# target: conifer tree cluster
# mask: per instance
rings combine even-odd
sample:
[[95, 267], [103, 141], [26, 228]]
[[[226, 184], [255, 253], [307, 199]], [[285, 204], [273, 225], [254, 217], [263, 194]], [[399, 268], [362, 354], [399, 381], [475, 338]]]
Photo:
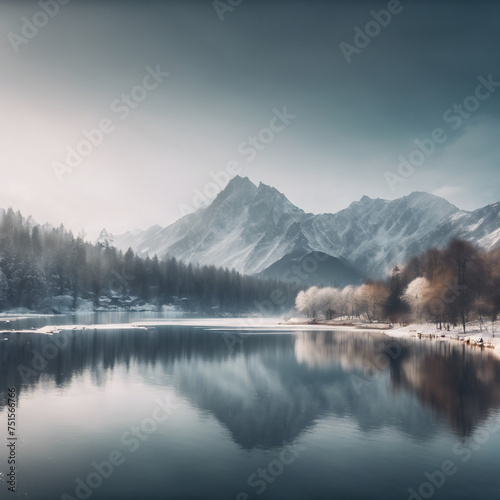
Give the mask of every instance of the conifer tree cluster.
[[46, 310], [51, 298], [59, 296], [71, 296], [76, 310], [78, 298], [92, 301], [96, 309], [114, 298], [130, 298], [158, 306], [166, 304], [181, 304], [186, 310], [206, 313], [221, 312], [241, 313], [246, 312], [258, 312], [261, 304], [268, 303], [275, 290], [284, 298], [274, 312], [288, 309], [293, 306], [293, 300], [296, 293], [290, 284], [243, 275], [233, 270], [188, 264], [171, 257], [161, 259], [156, 256], [141, 258], [130, 249], [124, 253], [109, 244], [91, 244], [80, 237], [76, 237], [62, 226], [57, 228], [38, 225], [9, 208], [0, 220], [0, 310], [22, 307], [39, 311]]

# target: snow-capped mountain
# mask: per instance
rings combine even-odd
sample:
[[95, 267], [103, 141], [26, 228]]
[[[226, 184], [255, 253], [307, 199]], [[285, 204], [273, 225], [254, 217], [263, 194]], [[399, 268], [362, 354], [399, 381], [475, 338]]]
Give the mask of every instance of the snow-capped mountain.
[[471, 212], [462, 211], [442, 198], [419, 191], [392, 201], [365, 197], [336, 214], [309, 214], [296, 207], [280, 191], [261, 183], [257, 186], [247, 178], [235, 176], [209, 206], [187, 215], [165, 228], [154, 226], [144, 231], [129, 232], [114, 237], [114, 245], [125, 251], [129, 246], [141, 255], [171, 255], [186, 261], [230, 267], [248, 274], [259, 273], [286, 256], [299, 256], [318, 251], [350, 263], [363, 274], [372, 277], [382, 277], [394, 264], [401, 263], [433, 246], [443, 246], [453, 237], [460, 237], [490, 248], [500, 241], [500, 202]]
[[459, 211], [454, 214], [441, 223], [435, 230], [428, 235], [428, 244], [432, 243], [437, 246], [444, 246], [449, 240], [451, 236], [471, 241], [486, 249], [490, 249], [500, 243], [500, 202], [497, 202], [471, 212]]
[[248, 178], [237, 177], [232, 179], [226, 187], [209, 206], [183, 217], [173, 224], [163, 229], [155, 226], [135, 236], [129, 233], [115, 237], [114, 243], [118, 248], [125, 249], [130, 246], [140, 254], [159, 255], [169, 254], [185, 261], [195, 261], [201, 264], [213, 264], [235, 268], [246, 273], [256, 273], [270, 265], [283, 256], [299, 248], [301, 250], [307, 242], [294, 237], [297, 223], [309, 217], [288, 201], [286, 197], [275, 189], [261, 183], [257, 188]]

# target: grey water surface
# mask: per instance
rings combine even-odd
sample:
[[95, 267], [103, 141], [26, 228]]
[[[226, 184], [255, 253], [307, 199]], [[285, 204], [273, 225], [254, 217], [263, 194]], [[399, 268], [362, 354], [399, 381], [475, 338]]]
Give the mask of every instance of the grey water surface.
[[[500, 361], [488, 352], [449, 342], [396, 340], [377, 333], [321, 331], [240, 331], [222, 327], [173, 324], [142, 330], [121, 329], [116, 323], [155, 318], [154, 314], [88, 317], [87, 324], [114, 323], [113, 329], [65, 330], [52, 336], [26, 333], [5, 335], [0, 342], [0, 434], [4, 448], [7, 436], [8, 387], [17, 389], [16, 494], [7, 491], [7, 454], [1, 454], [0, 498], [121, 500], [152, 499], [274, 499], [492, 499], [500, 497]], [[17, 324], [16, 328], [40, 327], [49, 321], [33, 318]], [[82, 324], [82, 316], [70, 322], [67, 317], [58, 324]]]

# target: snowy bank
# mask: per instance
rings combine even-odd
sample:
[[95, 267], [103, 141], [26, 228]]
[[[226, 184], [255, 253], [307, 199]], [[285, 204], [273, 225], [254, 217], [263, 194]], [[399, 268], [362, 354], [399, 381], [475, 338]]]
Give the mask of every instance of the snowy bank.
[[483, 348], [500, 357], [500, 332], [495, 333], [495, 329], [489, 324], [475, 322], [471, 322], [466, 325], [466, 333], [464, 333], [461, 326], [439, 329], [434, 323], [414, 324], [403, 326], [394, 325], [393, 327], [386, 323], [365, 323], [359, 320], [321, 320], [315, 321], [302, 318], [292, 318], [286, 321], [288, 325], [326, 328], [334, 330], [343, 331], [351, 329], [357, 331], [377, 331], [391, 337], [395, 338], [428, 340], [455, 341], [461, 342], [473, 348]]
[[482, 344], [485, 348], [490, 348], [496, 355], [500, 355], [500, 332], [495, 333], [490, 323], [486, 325], [478, 322], [467, 323], [465, 334], [461, 326], [451, 326], [449, 330], [437, 328], [435, 324], [426, 324], [410, 325], [399, 327], [395, 327], [389, 330], [385, 331], [386, 334], [397, 338], [405, 338], [412, 337], [424, 339], [426, 338], [433, 339], [450, 340], [462, 342], [472, 347], [478, 347]]

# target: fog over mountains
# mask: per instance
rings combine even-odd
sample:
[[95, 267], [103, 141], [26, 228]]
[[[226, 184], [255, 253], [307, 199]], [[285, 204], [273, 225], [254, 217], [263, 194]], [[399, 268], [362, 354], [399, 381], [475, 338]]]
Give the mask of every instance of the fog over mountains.
[[114, 237], [113, 244], [124, 251], [130, 247], [140, 255], [170, 255], [185, 261], [234, 268], [242, 273], [267, 275], [268, 268], [279, 261], [280, 265], [271, 267], [274, 271], [284, 268], [286, 262], [296, 263], [312, 252], [320, 252], [332, 257], [325, 262], [340, 276], [337, 285], [358, 281], [361, 275], [376, 278], [382, 278], [394, 264], [402, 263], [433, 246], [444, 246], [452, 237], [461, 237], [486, 248], [491, 248], [500, 242], [500, 203], [495, 203], [471, 212], [464, 211], [440, 197], [422, 192], [416, 192], [393, 201], [363, 197], [335, 214], [313, 214], [305, 212], [291, 203], [284, 195], [274, 188], [261, 183], [257, 186], [245, 177], [235, 176], [209, 205], [183, 217], [167, 227], [154, 226], [144, 231], [128, 232]]

